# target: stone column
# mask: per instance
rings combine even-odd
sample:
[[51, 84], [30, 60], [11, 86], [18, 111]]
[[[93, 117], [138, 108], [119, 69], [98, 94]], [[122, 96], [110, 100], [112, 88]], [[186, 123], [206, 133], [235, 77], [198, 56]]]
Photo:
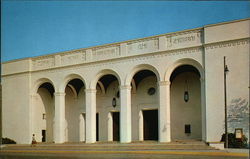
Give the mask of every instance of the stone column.
[[144, 136], [143, 127], [144, 129], [143, 124], [143, 114], [141, 109], [139, 112], [139, 141], [143, 141], [144, 140]]
[[205, 141], [206, 141], [206, 101], [204, 100], [206, 100], [205, 96], [206, 98], [205, 89], [205, 80], [204, 78], [200, 78], [201, 94], [201, 113], [202, 117], [201, 115], [202, 121], [202, 140]]
[[108, 124], [107, 122], [108, 128], [108, 141], [113, 141], [113, 121], [112, 114], [110, 111], [108, 114]]
[[56, 92], [54, 93], [55, 101], [55, 120], [54, 139], [55, 143], [64, 143], [65, 141], [65, 93], [60, 92]]
[[121, 143], [127, 143], [131, 142], [131, 124], [131, 86], [127, 85], [120, 87], [120, 94], [121, 92], [120, 98], [121, 106], [120, 127], [120, 139]]
[[79, 138], [80, 142], [84, 142], [85, 140], [85, 130], [86, 132], [85, 123], [86, 123], [85, 120], [85, 116], [82, 112], [82, 114], [80, 114], [79, 121]]
[[170, 82], [168, 81], [160, 81], [159, 84], [159, 142], [169, 142], [171, 141], [171, 137], [170, 120]]
[[86, 98], [86, 143], [95, 143], [96, 141], [96, 89], [85, 89]]

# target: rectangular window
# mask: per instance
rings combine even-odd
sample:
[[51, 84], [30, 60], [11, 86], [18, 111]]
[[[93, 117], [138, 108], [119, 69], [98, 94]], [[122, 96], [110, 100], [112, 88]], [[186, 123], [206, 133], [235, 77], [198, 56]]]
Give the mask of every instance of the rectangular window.
[[46, 115], [47, 114], [43, 113], [42, 118], [44, 121], [46, 119]]

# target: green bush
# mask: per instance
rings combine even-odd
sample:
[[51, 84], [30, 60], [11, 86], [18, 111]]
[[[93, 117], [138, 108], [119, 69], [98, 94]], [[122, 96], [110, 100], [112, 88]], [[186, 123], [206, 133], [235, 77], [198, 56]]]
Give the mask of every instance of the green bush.
[[[233, 133], [228, 133], [228, 148], [247, 148], [248, 146], [248, 142], [247, 142], [248, 140], [246, 136], [244, 135], [243, 134], [242, 139], [236, 139], [235, 134]], [[225, 142], [225, 134], [223, 134], [221, 140], [223, 142]]]

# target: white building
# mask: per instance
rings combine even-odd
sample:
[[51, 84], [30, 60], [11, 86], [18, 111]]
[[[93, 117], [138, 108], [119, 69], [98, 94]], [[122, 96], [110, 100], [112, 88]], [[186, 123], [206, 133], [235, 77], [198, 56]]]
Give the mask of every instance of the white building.
[[245, 135], [249, 134], [249, 62], [250, 18], [218, 24], [209, 25], [199, 28], [139, 39], [82, 49], [75, 50], [37, 57], [21, 59], [2, 63], [3, 117], [3, 137], [8, 137], [20, 143], [27, 144], [31, 142], [32, 134], [35, 134], [38, 141], [61, 143], [68, 142], [80, 142], [93, 143], [97, 141], [111, 141], [118, 140], [123, 143], [128, 143], [132, 141], [155, 140], [162, 142], [168, 142], [178, 140], [202, 140], [210, 143], [219, 142], [224, 131], [224, 121], [225, 117], [224, 108], [224, 67], [223, 58], [226, 57], [226, 63], [229, 70], [227, 80], [228, 130], [234, 133], [235, 128], [242, 128]]

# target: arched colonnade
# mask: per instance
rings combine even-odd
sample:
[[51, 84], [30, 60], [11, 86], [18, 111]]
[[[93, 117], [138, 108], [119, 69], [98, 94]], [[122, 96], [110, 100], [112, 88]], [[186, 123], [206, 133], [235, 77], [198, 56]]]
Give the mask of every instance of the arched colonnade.
[[[56, 81], [46, 77], [35, 80], [32, 93], [36, 95], [36, 102], [33, 102], [32, 133], [37, 134], [39, 141], [60, 143], [69, 142], [80, 142], [93, 143], [97, 141], [119, 141], [123, 143], [127, 143], [136, 140], [157, 140], [160, 142], [170, 142], [171, 140], [192, 139], [197, 139], [201, 140], [205, 138], [205, 126], [204, 83], [204, 74], [203, 69], [199, 62], [192, 59], [182, 59], [174, 62], [163, 71], [152, 65], [146, 64], [137, 65], [127, 74], [125, 78], [120, 76], [119, 72], [109, 69], [100, 70], [91, 81], [85, 81], [85, 78], [79, 74], [69, 74], [60, 80]], [[183, 100], [183, 92], [189, 93], [188, 101]], [[153, 133], [150, 129], [157, 129]], [[196, 115], [198, 118], [191, 118]], [[184, 120], [181, 116], [185, 116]], [[176, 133], [178, 131], [183, 133]]]

